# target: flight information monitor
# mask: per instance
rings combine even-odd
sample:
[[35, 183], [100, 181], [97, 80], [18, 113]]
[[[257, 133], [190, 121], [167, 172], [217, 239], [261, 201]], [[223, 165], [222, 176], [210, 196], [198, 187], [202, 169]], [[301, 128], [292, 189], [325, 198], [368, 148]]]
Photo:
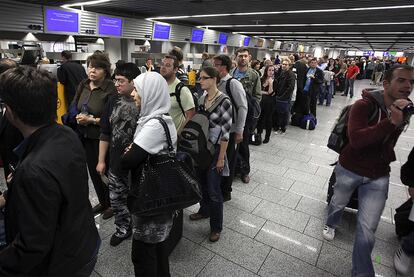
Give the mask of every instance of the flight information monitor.
[[121, 36], [122, 34], [122, 20], [121, 18], [102, 16], [98, 16], [98, 27], [99, 33], [100, 35]]
[[224, 33], [219, 33], [219, 37], [218, 42], [220, 44], [227, 44], [228, 34]]
[[171, 26], [166, 24], [156, 23], [154, 23], [153, 35], [153, 39], [159, 39], [168, 40], [170, 36], [170, 34]]
[[79, 13], [75, 12], [71, 12], [57, 9], [51, 9], [47, 8], [45, 12], [45, 28], [46, 32], [62, 32], [79, 33]]
[[192, 30], [192, 34], [191, 41], [194, 42], [203, 42], [204, 30], [200, 29], [194, 29]]
[[250, 42], [250, 37], [245, 37], [243, 43], [244, 46], [247, 47], [249, 46]]

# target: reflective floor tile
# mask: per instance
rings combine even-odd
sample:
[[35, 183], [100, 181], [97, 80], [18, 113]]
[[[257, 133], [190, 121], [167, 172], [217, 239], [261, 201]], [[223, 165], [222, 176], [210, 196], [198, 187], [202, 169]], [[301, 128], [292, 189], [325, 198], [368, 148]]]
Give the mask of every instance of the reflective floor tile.
[[225, 259], [218, 255], [215, 255], [214, 257], [207, 265], [197, 277], [221, 277], [225, 276], [232, 277], [252, 277], [259, 276], [240, 266]]
[[224, 228], [221, 234], [220, 240], [214, 243], [207, 240], [202, 243], [203, 246], [225, 258], [253, 272], [257, 272], [267, 256], [270, 251], [270, 247], [262, 243], [227, 228]]
[[254, 238], [264, 224], [266, 220], [264, 219], [228, 205], [226, 205], [224, 209], [224, 220], [223, 224], [228, 228], [252, 238]]
[[268, 276], [289, 277], [293, 276], [298, 277], [327, 277], [334, 276], [327, 272], [322, 270], [303, 261], [288, 255], [273, 248], [272, 250], [259, 272], [259, 276]]
[[274, 222], [290, 228], [298, 231], [303, 232], [310, 217], [310, 216], [305, 214], [286, 207], [281, 205], [269, 202], [270, 201], [263, 200], [255, 210], [253, 213], [254, 214], [259, 216], [270, 220]]
[[302, 212], [313, 216], [321, 219], [325, 219], [327, 214], [327, 209], [328, 205], [324, 202], [311, 199], [306, 197], [302, 197], [299, 203], [295, 209]]
[[351, 276], [352, 266], [352, 252], [347, 251], [337, 247], [330, 244], [324, 243], [322, 247], [320, 255], [317, 263], [317, 267], [325, 270], [329, 272], [338, 276], [348, 277]]
[[316, 239], [298, 232], [294, 230], [272, 222], [268, 221], [263, 227], [257, 236], [256, 235], [256, 240], [260, 241], [273, 247], [285, 253], [295, 257], [312, 265], [316, 265], [316, 263], [322, 244], [322, 242]]
[[182, 238], [174, 250], [171, 254], [169, 258], [170, 264], [170, 271], [172, 276], [196, 276], [213, 257], [215, 255], [207, 249], [184, 238]]
[[319, 167], [315, 165], [311, 165], [308, 163], [302, 162], [285, 158], [284, 160], [280, 162], [280, 165], [284, 166], [301, 171], [309, 173], [314, 174], [318, 168]]
[[288, 178], [308, 184], [317, 188], [322, 189], [327, 179], [326, 177], [317, 176], [313, 174], [311, 174], [295, 169], [289, 169], [284, 175], [284, 177]]
[[256, 173], [251, 176], [251, 180], [263, 184], [267, 184], [280, 189], [289, 190], [295, 181], [292, 179], [290, 179], [274, 174], [260, 170], [259, 169]]
[[183, 236], [191, 241], [192, 241], [196, 243], [200, 243], [205, 240], [208, 236], [209, 235], [210, 229], [209, 219], [204, 219], [197, 221], [192, 221], [189, 219], [189, 215], [193, 212], [190, 212], [184, 209]]
[[230, 205], [245, 211], [248, 212], [252, 212], [262, 200], [260, 198], [252, 196], [243, 192], [237, 190], [233, 190], [231, 195], [232, 199], [230, 201], [226, 202], [225, 201], [225, 205]]

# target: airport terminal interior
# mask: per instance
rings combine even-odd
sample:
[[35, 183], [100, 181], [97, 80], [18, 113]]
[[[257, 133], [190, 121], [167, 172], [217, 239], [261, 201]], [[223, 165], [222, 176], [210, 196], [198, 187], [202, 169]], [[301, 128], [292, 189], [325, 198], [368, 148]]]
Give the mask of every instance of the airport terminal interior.
[[[374, 65], [380, 64], [389, 69], [393, 65], [414, 65], [414, 1], [393, 0], [385, 1], [363, 0], [297, 1], [261, 0], [100, 0], [90, 1], [68, 0], [0, 0], [0, 58], [11, 59], [22, 65], [35, 65], [55, 76], [62, 63], [61, 52], [65, 50], [72, 52], [72, 59], [87, 68], [86, 59], [95, 52], [100, 50], [108, 55], [114, 70], [116, 61], [133, 62], [143, 72], [147, 71], [146, 63], [150, 58], [157, 72], [165, 55], [175, 46], [183, 51], [183, 68], [188, 73], [198, 77], [204, 60], [203, 53], [211, 60], [217, 55], [227, 55], [235, 61], [237, 48], [246, 47], [251, 55], [251, 61], [273, 65], [277, 71], [284, 60], [289, 59], [295, 64], [294, 57], [317, 58], [319, 65], [334, 60], [355, 61], [359, 67], [360, 73], [354, 84], [354, 96], [335, 94], [329, 105], [317, 105], [317, 123], [314, 130], [308, 130], [289, 124], [285, 132], [272, 130], [268, 144], [250, 145], [250, 182], [243, 182], [239, 175], [234, 178], [230, 200], [223, 203], [223, 229], [217, 242], [209, 241], [209, 219], [190, 220], [189, 216], [199, 210], [199, 203], [183, 210], [182, 236], [169, 258], [171, 276], [266, 276], [306, 277], [351, 276], [353, 250], [357, 221], [357, 209], [346, 209], [333, 241], [327, 241], [322, 235], [328, 212], [327, 194], [329, 183], [338, 154], [327, 147], [328, 139], [337, 118], [343, 108], [362, 98], [362, 91], [367, 88], [382, 89], [382, 81], [375, 80]], [[401, 181], [400, 170], [414, 146], [414, 127], [412, 122], [402, 133], [395, 147], [396, 160], [390, 164], [391, 169], [388, 196], [375, 236], [375, 244], [371, 257], [376, 277], [400, 277], [394, 267], [394, 255], [400, 244], [395, 229], [395, 210], [410, 197], [406, 186]], [[109, 244], [115, 230], [114, 217], [103, 219], [102, 214], [95, 214], [95, 222], [102, 242], [92, 277], [134, 276], [134, 268], [131, 258], [132, 236], [115, 247]], [[89, 179], [89, 197], [92, 207], [99, 203], [92, 181]], [[3, 192], [6, 188], [6, 177], [0, 169], [0, 187]], [[414, 257], [411, 266], [406, 276], [414, 276]], [[60, 98], [61, 105], [70, 105]], [[200, 82], [194, 79], [194, 87]], [[367, 64], [373, 65], [371, 72]]]

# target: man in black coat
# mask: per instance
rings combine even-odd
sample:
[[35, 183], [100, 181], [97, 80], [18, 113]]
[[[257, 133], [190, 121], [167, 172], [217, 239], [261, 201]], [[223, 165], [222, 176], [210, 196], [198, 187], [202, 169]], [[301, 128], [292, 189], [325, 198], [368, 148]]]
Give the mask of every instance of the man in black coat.
[[58, 68], [57, 73], [58, 78], [59, 82], [63, 84], [65, 89], [65, 97], [66, 105], [69, 106], [74, 98], [77, 88], [81, 81], [87, 78], [86, 72], [82, 65], [78, 63], [72, 61], [72, 52], [65, 50], [61, 52], [62, 61], [62, 65]]
[[5, 106], [7, 119], [22, 133], [24, 139], [14, 151], [19, 159], [14, 172], [8, 180], [8, 189], [5, 199], [5, 229], [7, 246], [0, 253], [0, 276], [16, 275], [21, 276], [90, 276], [96, 263], [100, 240], [95, 224], [88, 196], [89, 192], [85, 153], [77, 136], [69, 127], [56, 125], [56, 108], [57, 102], [56, 81], [46, 71], [39, 71], [30, 67], [23, 66], [8, 70], [0, 76], [0, 96]]
[[305, 96], [306, 102], [306, 114], [311, 113], [316, 117], [316, 111], [317, 101], [318, 95], [321, 89], [321, 86], [324, 80], [324, 75], [322, 70], [317, 67], [318, 63], [316, 58], [312, 58], [309, 63], [309, 67], [305, 76], [304, 81], [303, 95]]
[[[305, 56], [303, 56], [303, 58], [299, 60], [296, 61], [293, 67], [293, 72], [295, 72], [297, 76], [297, 84], [296, 99], [292, 110], [293, 110], [294, 113], [304, 114], [308, 111], [307, 104], [307, 100], [306, 95], [303, 94], [303, 90], [305, 83], [306, 75], [308, 68], [307, 64], [307, 60]], [[295, 59], [299, 58], [296, 54]]]
[[[410, 261], [414, 256], [414, 231], [411, 231], [410, 234], [402, 238], [400, 248], [396, 252], [394, 256], [394, 265], [397, 272], [403, 275], [407, 274], [410, 268]], [[414, 202], [414, 147], [410, 153], [407, 161], [401, 168], [401, 180], [403, 184], [409, 187], [408, 191], [411, 198]], [[413, 222], [412, 218], [408, 218]], [[410, 213], [414, 213], [413, 211]]]

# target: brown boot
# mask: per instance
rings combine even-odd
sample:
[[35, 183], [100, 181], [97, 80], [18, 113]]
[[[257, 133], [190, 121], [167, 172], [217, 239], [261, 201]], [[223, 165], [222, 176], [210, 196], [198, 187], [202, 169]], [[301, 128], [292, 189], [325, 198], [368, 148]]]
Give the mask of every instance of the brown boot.
[[220, 238], [220, 232], [211, 232], [209, 238], [210, 241], [213, 242], [217, 242]]

